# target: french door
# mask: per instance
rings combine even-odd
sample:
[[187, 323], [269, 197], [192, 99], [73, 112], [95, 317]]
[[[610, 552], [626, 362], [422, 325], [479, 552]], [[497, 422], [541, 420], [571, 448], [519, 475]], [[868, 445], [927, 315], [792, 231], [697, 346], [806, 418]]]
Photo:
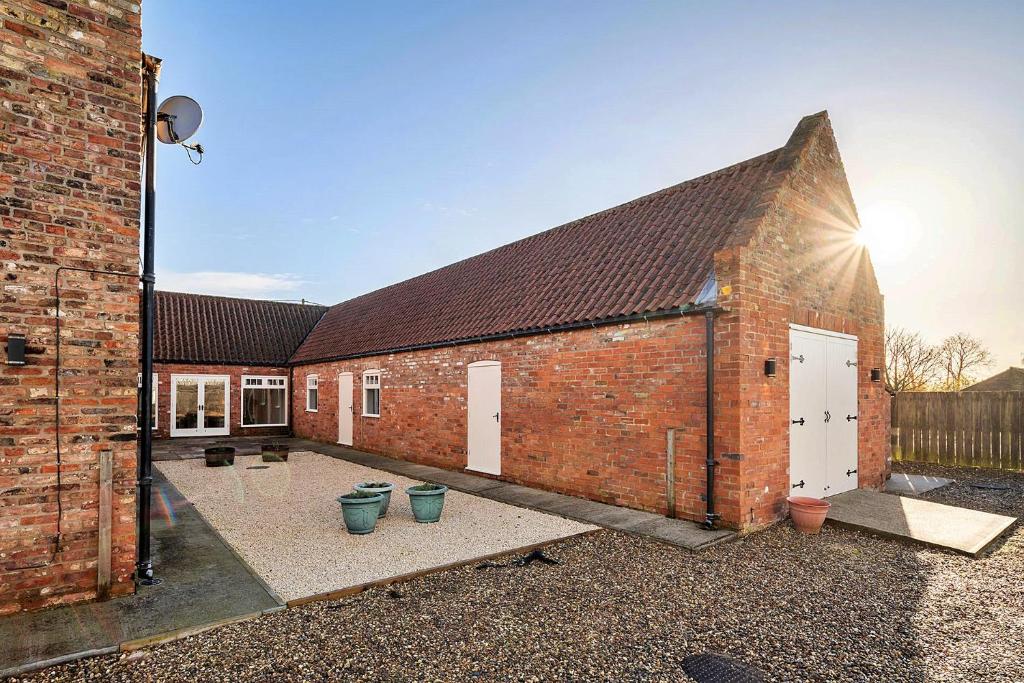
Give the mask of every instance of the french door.
[[229, 376], [209, 375], [171, 375], [171, 428], [170, 433], [172, 437], [229, 435], [230, 431], [229, 419], [230, 411], [230, 380]]

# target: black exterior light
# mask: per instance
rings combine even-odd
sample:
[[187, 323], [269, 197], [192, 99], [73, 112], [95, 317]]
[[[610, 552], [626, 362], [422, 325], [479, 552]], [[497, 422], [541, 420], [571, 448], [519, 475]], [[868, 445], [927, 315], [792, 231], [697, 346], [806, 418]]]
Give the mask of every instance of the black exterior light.
[[26, 341], [25, 336], [21, 334], [9, 333], [7, 343], [7, 364], [12, 365], [25, 365]]
[[882, 375], [880, 368], [872, 368], [870, 372], [870, 378], [872, 382], [880, 382]]
[[777, 373], [777, 358], [767, 358], [764, 363], [764, 372], [767, 377], [775, 377]]

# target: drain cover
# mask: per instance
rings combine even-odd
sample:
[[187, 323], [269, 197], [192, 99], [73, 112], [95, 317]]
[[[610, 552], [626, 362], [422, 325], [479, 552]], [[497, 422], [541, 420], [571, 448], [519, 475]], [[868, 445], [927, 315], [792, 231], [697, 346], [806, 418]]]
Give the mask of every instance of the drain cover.
[[269, 465], [256, 465], [254, 466], [249, 466], [245, 469], [253, 470], [256, 470], [269, 469]]
[[762, 673], [754, 668], [721, 654], [706, 652], [701, 654], [686, 656], [683, 661], [683, 671], [698, 683], [764, 683], [765, 679]]

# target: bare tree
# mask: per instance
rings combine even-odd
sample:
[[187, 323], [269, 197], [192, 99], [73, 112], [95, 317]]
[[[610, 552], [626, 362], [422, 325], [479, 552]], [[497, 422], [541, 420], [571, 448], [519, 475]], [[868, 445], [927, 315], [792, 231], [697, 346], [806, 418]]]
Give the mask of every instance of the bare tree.
[[966, 333], [959, 332], [945, 339], [939, 347], [943, 377], [941, 384], [941, 389], [947, 391], [959, 391], [975, 382], [979, 370], [989, 367], [994, 363], [994, 358], [983, 342]]
[[910, 332], [902, 328], [886, 328], [885, 337], [885, 369], [886, 389], [893, 394], [906, 391], [921, 391], [927, 389], [940, 375], [941, 367], [939, 349], [925, 342], [919, 333]]

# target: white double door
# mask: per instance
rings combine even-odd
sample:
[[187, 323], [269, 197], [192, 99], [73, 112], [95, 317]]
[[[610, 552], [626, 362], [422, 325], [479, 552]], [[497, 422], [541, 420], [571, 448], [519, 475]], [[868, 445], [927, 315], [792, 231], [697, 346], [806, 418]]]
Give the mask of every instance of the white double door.
[[229, 419], [230, 411], [230, 380], [229, 376], [203, 375], [176, 375], [171, 375], [171, 426], [170, 433], [171, 437], [228, 435], [230, 431]]
[[820, 498], [851, 490], [858, 487], [857, 338], [825, 330], [790, 325], [790, 494]]

